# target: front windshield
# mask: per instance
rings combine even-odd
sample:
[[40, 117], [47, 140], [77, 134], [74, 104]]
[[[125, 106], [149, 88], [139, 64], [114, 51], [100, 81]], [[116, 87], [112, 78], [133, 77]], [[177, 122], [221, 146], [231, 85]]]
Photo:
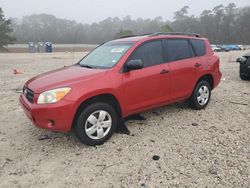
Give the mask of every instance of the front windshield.
[[88, 55], [79, 62], [80, 66], [83, 66], [91, 68], [110, 68], [114, 66], [127, 51], [133, 44], [133, 42], [119, 42], [113, 41], [104, 44], [94, 50]]

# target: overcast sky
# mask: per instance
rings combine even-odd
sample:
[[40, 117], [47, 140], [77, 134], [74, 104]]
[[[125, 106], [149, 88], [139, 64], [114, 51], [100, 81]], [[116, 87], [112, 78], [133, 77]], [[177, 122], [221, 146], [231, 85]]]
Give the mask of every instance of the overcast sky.
[[84, 23], [90, 23], [100, 21], [108, 17], [116, 17], [116, 16], [121, 18], [127, 15], [131, 15], [133, 19], [134, 18], [154, 18], [160, 15], [165, 20], [172, 20], [174, 12], [186, 5], [190, 6], [190, 14], [199, 15], [203, 9], [211, 9], [216, 6], [220, 4], [226, 5], [233, 2], [240, 7], [250, 5], [250, 0], [205, 0], [173, 0], [169, 1], [165, 0], [0, 0], [0, 5], [3, 9], [6, 17], [16, 17], [20, 18], [26, 15], [45, 13], [52, 14], [60, 18], [64, 18]]

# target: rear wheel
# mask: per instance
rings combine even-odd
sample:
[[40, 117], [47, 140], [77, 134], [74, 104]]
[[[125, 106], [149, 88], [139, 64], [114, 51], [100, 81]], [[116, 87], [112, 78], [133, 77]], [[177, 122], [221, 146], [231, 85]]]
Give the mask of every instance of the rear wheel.
[[75, 129], [75, 133], [78, 139], [83, 143], [87, 145], [98, 145], [102, 144], [110, 138], [115, 130], [116, 130], [118, 118], [117, 114], [113, 107], [106, 103], [98, 102], [93, 104], [92, 104], [83, 109], [78, 118], [76, 122]]
[[198, 83], [196, 86], [190, 99], [191, 104], [194, 109], [200, 110], [205, 108], [208, 104], [210, 100], [211, 92], [211, 87], [209, 83], [205, 80], [203, 80], [199, 82]]

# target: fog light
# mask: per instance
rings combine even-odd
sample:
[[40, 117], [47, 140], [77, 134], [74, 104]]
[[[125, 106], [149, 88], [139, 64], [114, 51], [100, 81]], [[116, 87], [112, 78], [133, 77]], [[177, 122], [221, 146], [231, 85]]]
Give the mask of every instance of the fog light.
[[52, 127], [56, 124], [55, 123], [53, 120], [49, 120], [48, 122], [48, 126], [51, 127]]

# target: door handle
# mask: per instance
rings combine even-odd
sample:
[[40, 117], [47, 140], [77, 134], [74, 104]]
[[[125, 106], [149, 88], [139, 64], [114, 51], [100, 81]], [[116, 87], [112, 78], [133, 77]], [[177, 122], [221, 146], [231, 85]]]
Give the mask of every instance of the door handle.
[[169, 73], [169, 70], [162, 69], [164, 70], [161, 70], [160, 74], [165, 74]]
[[200, 63], [197, 63], [193, 66], [198, 67], [202, 66], [201, 65]]

